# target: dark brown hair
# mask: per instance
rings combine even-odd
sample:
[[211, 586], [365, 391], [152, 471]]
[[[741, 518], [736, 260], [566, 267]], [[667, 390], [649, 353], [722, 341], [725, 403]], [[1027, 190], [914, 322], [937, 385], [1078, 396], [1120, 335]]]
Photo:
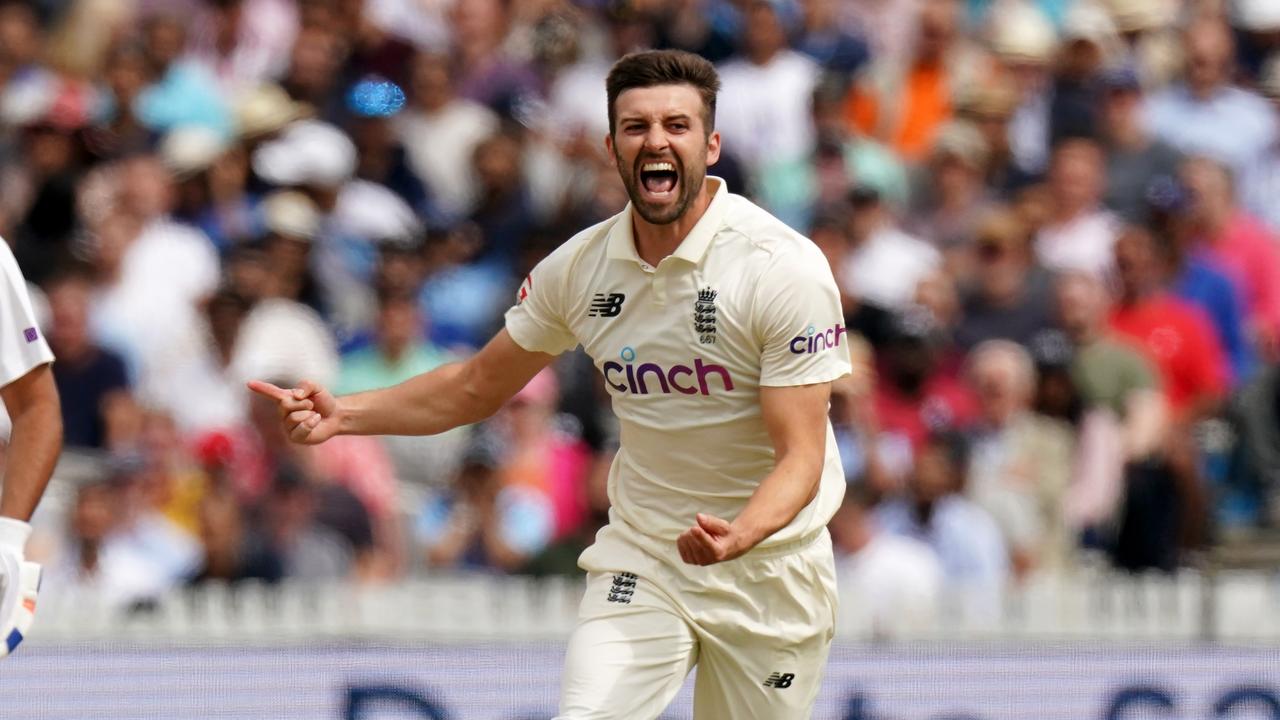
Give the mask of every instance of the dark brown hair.
[[709, 134], [714, 126], [716, 99], [720, 86], [719, 77], [713, 65], [699, 55], [679, 50], [649, 50], [629, 54], [618, 60], [613, 66], [607, 78], [608, 117], [610, 133], [614, 133], [616, 125], [615, 103], [618, 97], [626, 90], [673, 84], [686, 84], [698, 91], [703, 101], [703, 121], [705, 132]]

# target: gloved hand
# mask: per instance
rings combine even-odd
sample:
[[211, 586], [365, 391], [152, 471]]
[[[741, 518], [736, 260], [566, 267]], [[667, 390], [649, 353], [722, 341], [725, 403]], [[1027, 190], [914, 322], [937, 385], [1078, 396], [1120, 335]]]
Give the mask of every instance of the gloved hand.
[[0, 517], [0, 657], [8, 655], [21, 643], [33, 622], [41, 575], [41, 565], [25, 560], [25, 546], [32, 530], [28, 523], [12, 518]]

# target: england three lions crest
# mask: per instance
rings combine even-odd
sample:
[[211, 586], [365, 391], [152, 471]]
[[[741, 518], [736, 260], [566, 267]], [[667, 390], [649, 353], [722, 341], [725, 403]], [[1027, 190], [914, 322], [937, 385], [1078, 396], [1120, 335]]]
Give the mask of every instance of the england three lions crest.
[[699, 291], [694, 310], [694, 328], [699, 337], [700, 344], [714, 344], [716, 339], [716, 326], [717, 310], [715, 302], [717, 291], [708, 287]]

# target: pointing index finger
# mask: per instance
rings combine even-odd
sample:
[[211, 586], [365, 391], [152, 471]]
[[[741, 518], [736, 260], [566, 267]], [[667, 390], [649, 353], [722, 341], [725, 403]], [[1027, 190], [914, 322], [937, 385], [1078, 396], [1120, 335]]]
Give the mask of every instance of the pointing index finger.
[[287, 390], [267, 382], [257, 380], [253, 380], [246, 383], [249, 389], [259, 394], [277, 401], [284, 401], [292, 398], [292, 394]]

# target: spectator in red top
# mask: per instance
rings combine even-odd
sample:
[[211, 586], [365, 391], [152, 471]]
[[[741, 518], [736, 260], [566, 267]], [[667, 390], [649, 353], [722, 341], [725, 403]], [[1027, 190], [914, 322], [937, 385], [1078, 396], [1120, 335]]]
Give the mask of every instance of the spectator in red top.
[[967, 428], [974, 422], [978, 414], [977, 402], [970, 389], [950, 371], [937, 338], [936, 326], [928, 313], [918, 308], [898, 314], [893, 321], [890, 336], [880, 353], [874, 401], [875, 412], [880, 421], [880, 447], [889, 472], [895, 475], [909, 469], [910, 457], [920, 449], [931, 434], [942, 431]]
[[1195, 419], [1211, 414], [1226, 394], [1228, 373], [1226, 358], [1218, 338], [1203, 311], [1167, 292], [1164, 287], [1161, 257], [1154, 238], [1145, 228], [1131, 226], [1126, 228], [1116, 242], [1115, 261], [1121, 288], [1120, 300], [1112, 309], [1109, 320], [1110, 327], [1120, 335], [1132, 339], [1145, 353], [1158, 371], [1172, 411], [1177, 419]]
[[1249, 329], [1260, 356], [1267, 361], [1280, 360], [1280, 248], [1263, 223], [1237, 206], [1230, 171], [1220, 163], [1203, 157], [1190, 159], [1182, 167], [1182, 179], [1191, 194], [1190, 220], [1194, 234], [1200, 238], [1200, 251], [1225, 272], [1238, 286], [1249, 314]]

